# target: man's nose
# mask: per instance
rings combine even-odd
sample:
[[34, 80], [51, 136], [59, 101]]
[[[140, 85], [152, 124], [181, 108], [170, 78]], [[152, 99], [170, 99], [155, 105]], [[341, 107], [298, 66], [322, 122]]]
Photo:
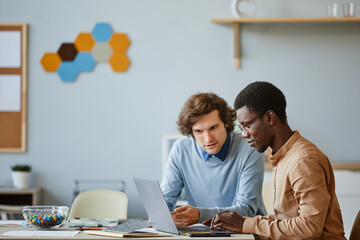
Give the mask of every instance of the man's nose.
[[242, 132], [242, 137], [245, 138], [249, 138], [250, 135], [248, 131], [244, 130]]
[[209, 132], [205, 132], [205, 141], [206, 139], [207, 143], [211, 143], [211, 142], [213, 138], [212, 134]]

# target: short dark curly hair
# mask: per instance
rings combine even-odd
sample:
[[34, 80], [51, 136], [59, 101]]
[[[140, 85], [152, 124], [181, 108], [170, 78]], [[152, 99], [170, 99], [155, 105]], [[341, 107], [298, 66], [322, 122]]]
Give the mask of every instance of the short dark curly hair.
[[266, 82], [253, 82], [244, 88], [237, 96], [234, 102], [234, 108], [237, 110], [245, 106], [251, 111], [261, 114], [265, 113], [269, 110], [273, 110], [283, 123], [287, 122], [286, 109], [286, 100], [284, 94], [277, 87], [270, 83]]
[[181, 134], [188, 136], [193, 136], [192, 127], [195, 122], [200, 118], [205, 115], [210, 113], [215, 110], [218, 110], [219, 114], [219, 117], [227, 127], [226, 126], [228, 134], [234, 130], [234, 122], [236, 119], [236, 111], [230, 107], [224, 99], [220, 97], [213, 93], [198, 93], [190, 96], [184, 105], [179, 115], [177, 122], [178, 128]]

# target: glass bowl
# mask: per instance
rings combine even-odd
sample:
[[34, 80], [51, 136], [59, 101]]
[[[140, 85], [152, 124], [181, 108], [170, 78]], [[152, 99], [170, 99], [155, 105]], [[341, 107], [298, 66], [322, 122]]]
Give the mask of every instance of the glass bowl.
[[27, 226], [34, 227], [35, 227], [39, 229], [51, 229], [56, 228], [61, 226], [62, 224], [66, 219], [68, 215], [69, 209], [67, 206], [26, 206], [22, 208], [22, 214], [24, 218], [29, 225]]

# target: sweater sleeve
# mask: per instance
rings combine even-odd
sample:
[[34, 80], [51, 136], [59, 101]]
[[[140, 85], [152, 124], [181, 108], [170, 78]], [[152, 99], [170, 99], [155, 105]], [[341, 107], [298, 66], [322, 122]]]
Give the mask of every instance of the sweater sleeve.
[[183, 176], [180, 164], [181, 160], [181, 157], [179, 153], [179, 141], [176, 141], [170, 152], [164, 175], [162, 179], [161, 186], [164, 196], [170, 210], [173, 210], [178, 199], [184, 186], [183, 181]]
[[289, 176], [290, 183], [294, 193], [294, 199], [298, 206], [298, 215], [294, 217], [282, 220], [278, 219], [273, 220], [264, 218], [259, 216], [252, 218], [246, 219], [243, 226], [243, 233], [252, 233], [275, 239], [308, 239], [320, 237], [323, 231], [328, 207], [329, 207], [330, 195], [327, 189], [326, 176], [323, 168], [316, 159], [310, 158], [304, 158], [299, 160], [290, 173]]

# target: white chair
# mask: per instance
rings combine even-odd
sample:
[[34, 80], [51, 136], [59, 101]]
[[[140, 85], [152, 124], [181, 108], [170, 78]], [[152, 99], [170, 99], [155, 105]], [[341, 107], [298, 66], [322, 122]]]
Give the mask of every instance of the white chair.
[[1, 220], [8, 220], [8, 214], [10, 217], [10, 219], [14, 219], [14, 214], [21, 214], [22, 212], [22, 206], [14, 205], [15, 206], [10, 205], [6, 205], [0, 204], [0, 214]]
[[265, 207], [266, 210], [268, 215], [273, 214], [274, 214], [274, 207], [273, 209], [274, 200], [272, 183], [267, 183], [263, 185], [262, 191], [262, 195]]
[[90, 190], [81, 193], [75, 198], [70, 210], [69, 214], [68, 219], [75, 218], [106, 218], [127, 219], [128, 205], [128, 198], [126, 194], [120, 191], [112, 190]]

